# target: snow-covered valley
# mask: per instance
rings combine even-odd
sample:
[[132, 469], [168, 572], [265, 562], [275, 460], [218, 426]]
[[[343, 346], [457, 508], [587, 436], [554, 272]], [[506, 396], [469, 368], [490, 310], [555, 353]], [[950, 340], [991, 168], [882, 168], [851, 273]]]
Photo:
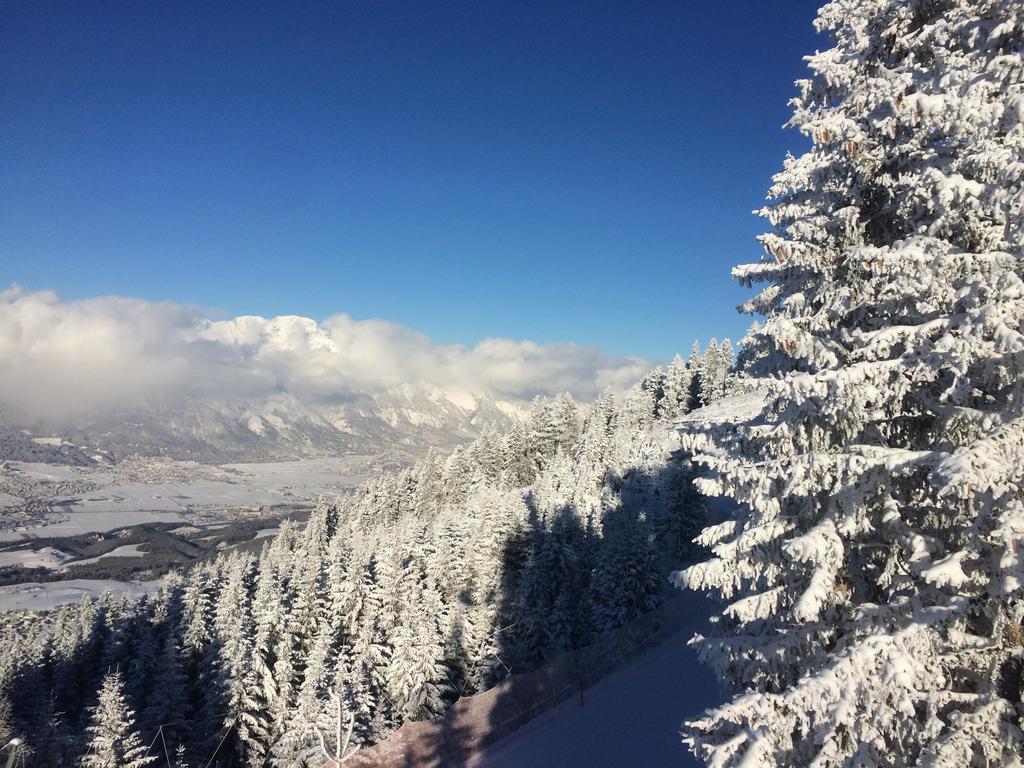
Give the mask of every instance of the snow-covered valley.
[[281, 519], [303, 520], [318, 498], [334, 498], [397, 463], [387, 456], [352, 455], [279, 462], [210, 465], [160, 458], [133, 458], [114, 464], [74, 465], [8, 461], [0, 465], [0, 585], [0, 609], [36, 607], [40, 610], [77, 599], [83, 593], [97, 594], [113, 587], [115, 592], [138, 592], [138, 578], [152, 580], [170, 568], [238, 546], [256, 546], [255, 541], [274, 535]]
[[269, 512], [309, 507], [318, 496], [336, 496], [396, 462], [385, 456], [349, 455], [338, 457], [262, 463], [209, 465], [158, 458], [135, 458], [110, 466], [81, 467], [10, 461], [0, 465], [0, 488], [3, 494], [0, 542], [77, 535], [151, 522], [185, 524], [206, 527], [238, 519], [265, 516]]

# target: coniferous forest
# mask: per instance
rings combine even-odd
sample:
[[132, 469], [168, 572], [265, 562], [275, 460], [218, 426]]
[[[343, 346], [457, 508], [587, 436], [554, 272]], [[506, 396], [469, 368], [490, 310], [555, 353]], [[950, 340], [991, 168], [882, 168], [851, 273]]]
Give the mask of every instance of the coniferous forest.
[[511, 673], [527, 670], [630, 620], [666, 598], [668, 573], [691, 559], [704, 508], [685, 463], [664, 465], [659, 430], [695, 407], [716, 401], [736, 386], [728, 343], [713, 342], [702, 355], [696, 346], [688, 363], [678, 357], [667, 371], [656, 369], [621, 399], [608, 392], [586, 408], [567, 396], [534, 402], [528, 418], [506, 434], [490, 431], [446, 457], [431, 454], [411, 468], [381, 477], [338, 501], [321, 501], [304, 527], [286, 524], [260, 554], [229, 553], [168, 578], [158, 594], [139, 600], [103, 598], [38, 614], [5, 615], [0, 680], [5, 697], [2, 739], [22, 738], [39, 765], [143, 766], [165, 749], [183, 766], [320, 766], [324, 761], [317, 732], [334, 733], [337, 716], [332, 694], [341, 698], [346, 722], [354, 721], [352, 746], [375, 743], [403, 722], [440, 716], [459, 696], [485, 690]]

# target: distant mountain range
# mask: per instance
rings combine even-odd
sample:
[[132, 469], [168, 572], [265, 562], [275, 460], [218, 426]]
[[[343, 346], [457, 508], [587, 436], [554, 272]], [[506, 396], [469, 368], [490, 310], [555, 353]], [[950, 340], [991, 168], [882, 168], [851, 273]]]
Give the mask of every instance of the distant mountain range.
[[0, 459], [76, 464], [115, 460], [128, 455], [159, 456], [204, 462], [286, 460], [349, 453], [393, 453], [412, 456], [422, 453], [428, 446], [447, 447], [469, 440], [490, 426], [502, 430], [524, 415], [529, 404], [519, 401], [498, 400], [490, 396], [448, 393], [434, 386], [405, 384], [377, 394], [360, 396], [347, 403], [308, 404], [289, 394], [277, 394], [249, 401], [221, 401], [210, 399], [184, 403], [135, 405], [88, 420], [62, 425], [40, 425], [8, 408], [0, 408]]

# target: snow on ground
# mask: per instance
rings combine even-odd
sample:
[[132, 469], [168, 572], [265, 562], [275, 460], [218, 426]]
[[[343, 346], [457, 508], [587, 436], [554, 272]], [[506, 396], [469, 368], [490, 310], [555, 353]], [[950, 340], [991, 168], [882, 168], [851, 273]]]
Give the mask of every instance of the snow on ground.
[[62, 565], [70, 556], [60, 550], [50, 547], [45, 547], [38, 550], [23, 550], [0, 552], [0, 568], [5, 567], [43, 568], [54, 569]]
[[680, 629], [667, 641], [625, 664], [584, 692], [582, 706], [576, 696], [547, 711], [464, 764], [473, 768], [519, 768], [524, 765], [539, 768], [620, 768], [628, 766], [687, 768], [701, 766], [680, 741], [679, 730], [682, 721], [721, 701], [717, 683], [711, 671], [699, 663], [695, 650], [685, 645], [695, 632], [703, 630], [709, 603], [685, 594], [680, 601], [681, 606], [702, 607], [701, 616], [683, 610], [676, 614]]
[[765, 392], [751, 392], [723, 398], [707, 406], [691, 411], [675, 422], [680, 425], [686, 425], [718, 423], [735, 423], [748, 421], [758, 415], [762, 410], [766, 401]]
[[0, 531], [0, 541], [16, 541], [27, 538], [77, 535], [152, 522], [210, 523], [205, 513], [263, 509], [309, 503], [321, 495], [331, 497], [363, 481], [376, 457], [364, 455], [348, 455], [338, 457], [264, 463], [207, 465], [158, 459], [135, 459], [124, 465], [96, 469], [13, 461], [6, 463], [10, 470], [42, 483], [82, 480], [101, 487], [71, 496], [46, 499], [49, 511], [26, 520], [23, 524]]
[[118, 557], [142, 557], [147, 553], [139, 550], [139, 544], [132, 544], [118, 547], [111, 551], [95, 557], [72, 561], [65, 564], [64, 568], [95, 563], [105, 558]]
[[30, 439], [36, 444], [50, 446], [60, 446], [65, 442], [63, 438], [59, 437], [34, 437]]
[[156, 591], [161, 586], [162, 580], [143, 582], [127, 582], [108, 580], [73, 579], [42, 584], [36, 583], [27, 583], [9, 586], [0, 586], [0, 611], [21, 610], [47, 610], [61, 605], [79, 602], [84, 595], [94, 598], [109, 590], [116, 599], [126, 594], [137, 596]]
[[72, 466], [34, 462], [11, 461], [7, 463], [29, 477], [40, 480], [53, 482], [77, 480], [83, 477], [81, 469]]
[[118, 512], [75, 512], [65, 515], [49, 515], [44, 525], [27, 525], [14, 530], [0, 531], [0, 541], [15, 541], [43, 537], [75, 536], [93, 532], [102, 532], [124, 527], [155, 522], [164, 523], [182, 521], [186, 519], [182, 512], [164, 512], [152, 510], [126, 510]]
[[360, 466], [375, 457], [367, 455], [353, 455], [339, 458], [323, 458], [276, 462], [226, 464], [222, 466], [230, 470], [236, 470], [246, 476], [253, 477], [260, 485], [291, 487], [314, 491], [339, 484], [356, 485], [366, 478]]
[[[422, 768], [518, 768], [522, 766], [541, 768], [614, 768], [638, 766], [697, 766], [679, 739], [680, 723], [720, 701], [718, 687], [712, 673], [698, 662], [696, 652], [686, 644], [695, 632], [707, 632], [708, 616], [717, 611], [715, 602], [691, 592], [682, 592], [623, 628], [610, 631], [587, 647], [563, 654], [541, 667], [514, 674], [487, 691], [458, 699], [442, 717], [430, 721], [407, 722], [378, 744], [360, 751], [352, 760], [353, 768], [390, 768], [401, 765]], [[583, 691], [581, 704], [578, 681], [585, 679], [598, 681]]]
[[280, 530], [280, 528], [271, 528], [261, 529], [257, 531], [253, 538], [258, 539], [276, 535]]

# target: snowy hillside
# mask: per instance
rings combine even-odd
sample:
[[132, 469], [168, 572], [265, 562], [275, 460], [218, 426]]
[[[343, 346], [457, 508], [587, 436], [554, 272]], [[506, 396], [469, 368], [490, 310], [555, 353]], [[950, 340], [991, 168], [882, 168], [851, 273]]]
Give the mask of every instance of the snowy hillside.
[[[618, 768], [622, 766], [671, 766], [685, 768], [699, 765], [678, 738], [678, 724], [720, 701], [719, 685], [710, 670], [699, 662], [695, 649], [687, 643], [695, 633], [704, 632], [715, 604], [691, 593], [675, 597], [627, 627], [611, 631], [589, 648], [562, 656], [537, 671], [513, 677], [487, 691], [460, 699], [443, 717], [433, 721], [409, 722], [378, 745], [358, 752], [350, 761], [354, 768], [381, 768], [402, 765], [430, 768], [453, 765], [477, 768], [517, 768], [521, 766], [558, 766], [562, 768]], [[580, 669], [588, 680], [581, 690], [577, 684]]]
[[[652, 371], [620, 400], [610, 391], [586, 408], [567, 396], [533, 403], [526, 418], [503, 433], [491, 430], [446, 456], [433, 451], [409, 468], [372, 476], [364, 485], [312, 510], [304, 527], [283, 521], [265, 547], [227, 549], [167, 578], [147, 601], [84, 601], [32, 616], [11, 614], [0, 625], [7, 649], [0, 657], [0, 690], [8, 691], [14, 729], [32, 743], [50, 745], [53, 764], [79, 759], [97, 731], [126, 723], [125, 749], [161, 730], [171, 751], [180, 746], [192, 765], [322, 766], [316, 730], [337, 722], [330, 694], [340, 694], [353, 723], [353, 741], [369, 749], [402, 727], [426, 724], [475, 694], [500, 697], [513, 688], [528, 698], [517, 724], [561, 700], [537, 691], [585, 688], [665, 634], [643, 631], [661, 604], [680, 599], [666, 577], [673, 567], [693, 561], [690, 540], [705, 518], [704, 506], [691, 489], [689, 464], [678, 459], [679, 436], [672, 422], [714, 393], [725, 396], [730, 383], [716, 356]], [[66, 642], [82, 671], [82, 686], [43, 700], [35, 676], [55, 680], [65, 669], [56, 655], [31, 663], [33, 649]], [[104, 554], [124, 552], [137, 541], [125, 539], [88, 554], [102, 564]], [[58, 720], [74, 739], [60, 744], [44, 741]], [[179, 502], [182, 494], [153, 487], [142, 492]], [[91, 705], [96, 697], [117, 702], [109, 713]], [[405, 401], [418, 404], [432, 395], [412, 390]], [[66, 626], [88, 628], [65, 641]], [[151, 683], [170, 675], [168, 685]]]

